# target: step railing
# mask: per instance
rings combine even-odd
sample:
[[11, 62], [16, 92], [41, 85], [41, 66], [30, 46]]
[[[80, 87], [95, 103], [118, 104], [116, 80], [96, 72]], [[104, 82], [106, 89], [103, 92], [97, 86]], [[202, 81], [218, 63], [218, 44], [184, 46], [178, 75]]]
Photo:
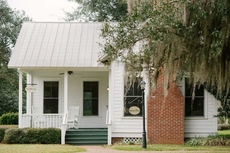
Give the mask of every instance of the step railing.
[[67, 113], [64, 114], [63, 120], [61, 126], [61, 143], [62, 145], [65, 144], [65, 138], [67, 127], [68, 111], [67, 110]]
[[111, 116], [109, 110], [107, 110], [106, 115], [106, 124], [108, 127], [108, 145], [111, 145], [112, 144], [111, 139], [112, 131], [112, 127]]

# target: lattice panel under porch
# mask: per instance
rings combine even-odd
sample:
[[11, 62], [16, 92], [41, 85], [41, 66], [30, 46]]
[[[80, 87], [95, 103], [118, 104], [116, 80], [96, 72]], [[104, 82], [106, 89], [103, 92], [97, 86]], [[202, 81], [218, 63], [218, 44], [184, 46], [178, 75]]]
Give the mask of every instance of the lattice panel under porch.
[[140, 144], [142, 139], [140, 138], [123, 138], [123, 143], [126, 144], [130, 144], [131, 143], [136, 144]]

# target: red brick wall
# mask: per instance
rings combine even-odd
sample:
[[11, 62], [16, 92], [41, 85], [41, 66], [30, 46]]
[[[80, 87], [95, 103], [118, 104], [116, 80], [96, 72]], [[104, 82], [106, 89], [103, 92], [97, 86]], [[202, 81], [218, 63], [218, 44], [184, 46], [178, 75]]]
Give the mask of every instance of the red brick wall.
[[157, 88], [151, 95], [156, 97], [155, 98], [151, 97], [149, 98], [147, 106], [147, 135], [148, 143], [151, 144], [183, 144], [184, 142], [184, 102], [182, 94], [178, 87], [177, 87], [175, 83], [171, 83], [170, 86], [167, 97], [164, 96], [164, 78], [162, 74], [161, 74], [158, 79]]
[[118, 144], [123, 142], [123, 138], [117, 137], [113, 137], [112, 140], [112, 144], [114, 144], [118, 143]]

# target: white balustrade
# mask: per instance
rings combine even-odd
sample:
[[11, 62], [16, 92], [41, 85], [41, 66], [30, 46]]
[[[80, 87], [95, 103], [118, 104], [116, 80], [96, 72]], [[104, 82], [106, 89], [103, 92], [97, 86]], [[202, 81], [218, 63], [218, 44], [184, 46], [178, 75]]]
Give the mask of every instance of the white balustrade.
[[63, 114], [23, 114], [22, 117], [22, 127], [26, 127], [43, 128], [47, 128], [52, 127], [57, 128], [61, 128], [62, 118], [63, 120]]

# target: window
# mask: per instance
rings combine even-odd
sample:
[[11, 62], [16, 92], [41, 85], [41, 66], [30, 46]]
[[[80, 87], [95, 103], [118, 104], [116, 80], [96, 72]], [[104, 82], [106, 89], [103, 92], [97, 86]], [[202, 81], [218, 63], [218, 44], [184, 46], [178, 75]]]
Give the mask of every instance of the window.
[[46, 81], [48, 82], [45, 81], [44, 84], [44, 108], [43, 112], [46, 113], [58, 113], [58, 106], [59, 90], [59, 82], [55, 81], [57, 82]]
[[192, 99], [192, 95], [193, 89], [188, 83], [188, 79], [185, 79], [185, 117], [203, 117], [204, 115], [204, 89], [202, 85], [200, 87], [196, 86], [195, 89], [195, 96], [193, 101]]
[[126, 85], [124, 87], [124, 116], [129, 117], [142, 116], [142, 93], [141, 88], [139, 84], [139, 82], [143, 79], [141, 78], [136, 78], [136, 80], [134, 80], [131, 84], [131, 81], [127, 81]]
[[97, 116], [98, 114], [98, 82], [84, 82], [83, 85], [84, 89], [83, 96], [83, 115], [86, 116]]

